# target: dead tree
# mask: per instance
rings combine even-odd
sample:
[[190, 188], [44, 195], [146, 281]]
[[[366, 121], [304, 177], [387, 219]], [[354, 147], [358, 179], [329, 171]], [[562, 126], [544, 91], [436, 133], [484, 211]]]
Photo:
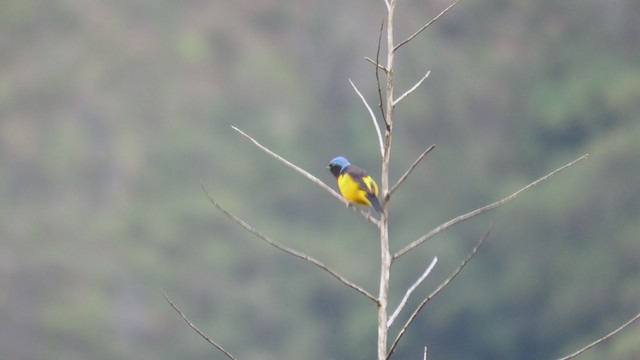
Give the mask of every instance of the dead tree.
[[[396, 42], [394, 38], [394, 17], [397, 0], [384, 0], [387, 11], [387, 16], [380, 29], [375, 59], [364, 58], [374, 65], [379, 101], [378, 111], [374, 111], [365, 98], [350, 79], [349, 82], [367, 109], [376, 131], [381, 157], [381, 185], [380, 190], [382, 210], [379, 220], [360, 208], [351, 205], [329, 186], [310, 173], [277, 154], [238, 128], [233, 127], [234, 130], [261, 150], [322, 188], [353, 211], [357, 212], [379, 230], [380, 250], [380, 263], [379, 286], [377, 295], [348, 279], [322, 261], [275, 241], [223, 207], [212, 198], [204, 185], [202, 188], [210, 202], [227, 217], [257, 237], [275, 248], [315, 266], [331, 275], [342, 285], [356, 291], [370, 300], [375, 306], [377, 313], [377, 360], [387, 360], [396, 350], [399, 342], [426, 304], [443, 290], [463, 269], [490, 235], [488, 231], [483, 235], [457, 269], [427, 296], [423, 298], [390, 342], [390, 327], [404, 309], [410, 296], [422, 283], [437, 263], [436, 256], [431, 260], [424, 271], [406, 291], [402, 299], [392, 312], [388, 302], [390, 273], [393, 263], [431, 238], [455, 225], [493, 209], [500, 207], [561, 171], [588, 157], [587, 153], [532, 182], [502, 199], [454, 218], [441, 224], [417, 239], [394, 252], [391, 252], [388, 228], [390, 213], [389, 204], [394, 194], [412, 172], [433, 149], [435, 145], [428, 146], [396, 182], [391, 186], [390, 180], [389, 167], [394, 125], [394, 108], [411, 94], [429, 77], [429, 70], [414, 85], [399, 96], [395, 95], [394, 76], [395, 72], [394, 61], [397, 52], [455, 6], [460, 0], [455, 1], [411, 35], [402, 41]], [[167, 301], [200, 336], [231, 359], [236, 358], [198, 329], [168, 297], [164, 295]], [[596, 342], [563, 359], [570, 359], [607, 338], [639, 318], [640, 314], [614, 332], [600, 339]], [[384, 63], [380, 62], [381, 43], [384, 37], [386, 41]], [[424, 356], [426, 360], [427, 350], [425, 346]], [[375, 115], [379, 111], [380, 119]]]

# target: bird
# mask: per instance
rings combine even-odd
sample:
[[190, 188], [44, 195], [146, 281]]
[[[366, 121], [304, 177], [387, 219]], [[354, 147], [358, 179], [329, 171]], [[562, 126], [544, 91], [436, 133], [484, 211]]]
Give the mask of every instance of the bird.
[[352, 164], [344, 157], [338, 156], [331, 160], [328, 166], [329, 170], [337, 179], [339, 189], [343, 197], [350, 202], [373, 207], [378, 213], [382, 213], [382, 208], [377, 197], [378, 193], [378, 186], [374, 179], [370, 176], [368, 172]]

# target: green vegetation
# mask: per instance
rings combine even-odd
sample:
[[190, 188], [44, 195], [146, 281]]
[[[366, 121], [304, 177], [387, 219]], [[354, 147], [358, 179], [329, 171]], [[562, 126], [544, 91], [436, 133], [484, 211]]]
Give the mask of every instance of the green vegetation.
[[[0, 1], [0, 359], [219, 359], [218, 353], [189, 329], [162, 298], [161, 288], [206, 332], [242, 359], [371, 359], [375, 351], [375, 310], [370, 301], [339, 285], [326, 274], [271, 249], [223, 217], [209, 203], [199, 187], [202, 180], [216, 200], [278, 241], [316, 256], [371, 291], [377, 293], [378, 241], [374, 229], [312, 184], [254, 148], [229, 127], [233, 124], [332, 185], [334, 179], [324, 166], [334, 155], [343, 154], [374, 174], [380, 160], [374, 130], [364, 108], [346, 81], [351, 77], [373, 104], [377, 97], [373, 67], [361, 58], [374, 56], [384, 2], [260, 1]], [[502, 208], [438, 236], [394, 265], [391, 305], [401, 300], [401, 293], [436, 255], [441, 261], [419, 291], [426, 294], [456, 267], [493, 220], [495, 225], [488, 243], [453, 284], [430, 303], [403, 340], [395, 359], [418, 359], [427, 344], [433, 359], [549, 359], [571, 352], [611, 330], [639, 311], [640, 283], [640, 1], [552, 0], [464, 1], [397, 55], [397, 89], [401, 93], [429, 68], [432, 76], [398, 108], [391, 177], [395, 180], [430, 143], [438, 146], [391, 203], [391, 247], [395, 251], [444, 221], [495, 200], [585, 152], [591, 157]], [[403, 39], [449, 4], [445, 1], [399, 2], [395, 38]], [[581, 357], [585, 360], [640, 358], [637, 325]]]

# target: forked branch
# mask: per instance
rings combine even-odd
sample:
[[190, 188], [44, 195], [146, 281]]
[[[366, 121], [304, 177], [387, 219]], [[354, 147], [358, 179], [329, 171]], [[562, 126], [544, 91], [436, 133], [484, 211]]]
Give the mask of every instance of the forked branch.
[[512, 194], [500, 200], [450, 220], [440, 225], [428, 233], [396, 252], [393, 256], [392, 260], [395, 260], [439, 233], [460, 222], [464, 221], [479, 215], [485, 212], [501, 206], [512, 200], [525, 191], [533, 187], [546, 180], [557, 173], [578, 162], [588, 157], [588, 153], [536, 180]]
[[272, 246], [284, 252], [306, 261], [318, 267], [331, 275], [345, 285], [359, 292], [367, 297], [377, 304], [379, 300], [367, 291], [358, 285], [352, 282], [329, 267], [322, 262], [302, 252], [292, 249], [273, 240], [230, 212], [225, 209], [212, 198], [204, 186], [202, 184], [202, 188], [209, 200], [214, 206], [226, 216], [257, 237]]
[[405, 323], [396, 337], [391, 347], [387, 356], [387, 360], [393, 354], [400, 340], [417, 316], [427, 303], [442, 291], [462, 270], [466, 265], [474, 256], [487, 239], [490, 233], [489, 229], [476, 244], [469, 255], [465, 258], [459, 267], [442, 283], [430, 295], [423, 299], [423, 300]]

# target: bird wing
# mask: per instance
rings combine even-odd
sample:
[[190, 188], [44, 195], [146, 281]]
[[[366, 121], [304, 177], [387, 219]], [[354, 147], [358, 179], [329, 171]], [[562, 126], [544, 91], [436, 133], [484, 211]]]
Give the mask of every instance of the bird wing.
[[[352, 165], [345, 170], [358, 184], [360, 188], [368, 194], [375, 196], [377, 191], [377, 187], [375, 183], [368, 173], [368, 172], [356, 166]], [[365, 181], [366, 178], [369, 181]]]

